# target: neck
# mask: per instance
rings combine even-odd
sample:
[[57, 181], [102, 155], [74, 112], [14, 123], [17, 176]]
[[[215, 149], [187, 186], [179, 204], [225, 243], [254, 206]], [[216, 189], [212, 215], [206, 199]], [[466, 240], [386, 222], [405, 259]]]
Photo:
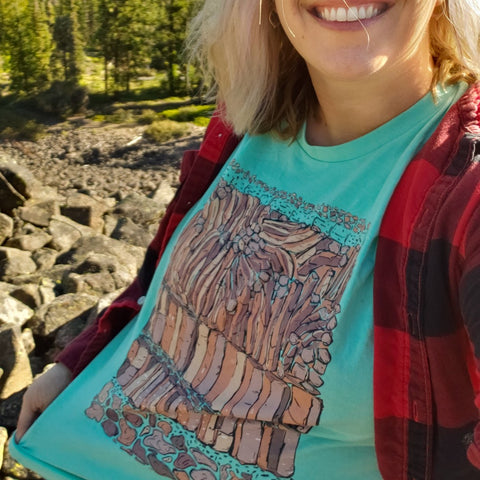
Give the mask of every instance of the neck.
[[307, 121], [307, 141], [313, 145], [329, 146], [342, 144], [362, 136], [384, 124], [412, 106], [429, 91], [432, 79], [432, 71], [429, 67], [420, 71], [416, 68], [403, 69], [401, 75], [394, 71], [389, 79], [388, 74], [372, 75], [361, 81], [332, 81], [322, 78], [316, 78], [315, 74], [310, 72], [320, 107], [316, 115]]

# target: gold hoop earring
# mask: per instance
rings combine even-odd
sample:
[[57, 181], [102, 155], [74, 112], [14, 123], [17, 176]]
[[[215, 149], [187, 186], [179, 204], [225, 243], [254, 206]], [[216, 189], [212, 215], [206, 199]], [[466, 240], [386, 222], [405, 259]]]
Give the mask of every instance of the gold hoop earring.
[[261, 26], [262, 22], [262, 8], [263, 0], [259, 0], [259, 26]]

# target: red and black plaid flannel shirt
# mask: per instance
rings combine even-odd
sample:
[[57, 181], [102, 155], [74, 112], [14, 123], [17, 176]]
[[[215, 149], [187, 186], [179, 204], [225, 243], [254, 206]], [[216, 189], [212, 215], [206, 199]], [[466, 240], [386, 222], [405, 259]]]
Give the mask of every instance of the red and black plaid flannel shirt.
[[[374, 275], [374, 406], [376, 451], [382, 477], [389, 480], [454, 479], [480, 479], [480, 430], [478, 426], [480, 402], [480, 95], [480, 85], [471, 88], [449, 112], [433, 136], [409, 164], [390, 201], [381, 226]], [[181, 169], [181, 186], [163, 218], [156, 236], [148, 248], [144, 263], [136, 280], [99, 318], [58, 357], [76, 375], [140, 309], [138, 300], [145, 294], [161, 255], [172, 233], [185, 214], [207, 189], [240, 140], [218, 117], [213, 117], [199, 152], [186, 152]]]

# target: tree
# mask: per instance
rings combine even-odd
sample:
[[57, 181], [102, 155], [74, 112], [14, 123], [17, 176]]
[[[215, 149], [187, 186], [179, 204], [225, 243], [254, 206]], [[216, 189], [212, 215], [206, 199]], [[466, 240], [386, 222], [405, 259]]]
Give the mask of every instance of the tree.
[[162, 0], [159, 2], [160, 8], [159, 20], [156, 33], [157, 35], [157, 41], [156, 45], [158, 53], [155, 59], [154, 66], [159, 69], [165, 69], [167, 73], [168, 85], [169, 94], [175, 94], [187, 90], [188, 72], [188, 68], [183, 57], [183, 49], [186, 36], [187, 25], [197, 7], [199, 2], [194, 0]]
[[3, 2], [4, 36], [5, 49], [8, 55], [8, 66], [12, 91], [30, 93], [43, 87], [49, 82], [49, 62], [52, 42], [45, 11], [40, 0], [18, 0], [14, 2]]
[[154, 24], [156, 16], [155, 11], [158, 3], [154, 0], [99, 0], [99, 15], [100, 27], [98, 33], [100, 47], [104, 58], [105, 78], [105, 91], [109, 92], [111, 79], [114, 87], [129, 92], [131, 79], [140, 69], [149, 65], [153, 40]]
[[52, 64], [54, 69], [58, 70], [57, 65], [60, 64], [60, 68], [62, 72], [63, 80], [70, 83], [78, 83], [81, 67], [83, 50], [77, 21], [78, 11], [76, 3], [72, 0], [61, 0], [57, 8], [57, 13], [53, 27], [53, 38], [55, 46], [52, 56]]

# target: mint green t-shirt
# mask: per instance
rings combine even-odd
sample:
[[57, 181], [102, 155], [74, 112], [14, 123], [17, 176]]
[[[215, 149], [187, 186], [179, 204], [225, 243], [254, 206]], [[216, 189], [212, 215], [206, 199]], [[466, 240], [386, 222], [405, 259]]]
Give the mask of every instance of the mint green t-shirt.
[[[409, 161], [429, 138], [448, 109], [466, 89], [458, 84], [439, 94], [436, 104], [430, 94], [382, 127], [354, 141], [334, 147], [318, 147], [307, 144], [304, 128], [294, 142], [283, 142], [270, 135], [246, 136], [200, 201], [186, 215], [167, 246], [137, 320], [114, 348], [107, 348], [53, 404], [14, 449], [21, 458], [22, 448], [34, 456], [36, 442], [45, 441], [46, 435], [37, 429], [48, 426], [48, 412], [55, 412], [57, 422], [81, 433], [90, 443], [90, 459], [109, 459], [92, 465], [73, 457], [76, 447], [51, 437], [48, 463], [58, 466], [51, 478], [104, 478], [114, 463], [118, 480], [168, 478], [201, 480], [274, 479], [377, 480], [381, 478], [376, 462], [373, 423], [373, 271], [379, 226], [390, 197]], [[77, 476], [62, 476], [60, 470], [75, 463]], [[71, 411], [82, 412], [78, 419]]]

